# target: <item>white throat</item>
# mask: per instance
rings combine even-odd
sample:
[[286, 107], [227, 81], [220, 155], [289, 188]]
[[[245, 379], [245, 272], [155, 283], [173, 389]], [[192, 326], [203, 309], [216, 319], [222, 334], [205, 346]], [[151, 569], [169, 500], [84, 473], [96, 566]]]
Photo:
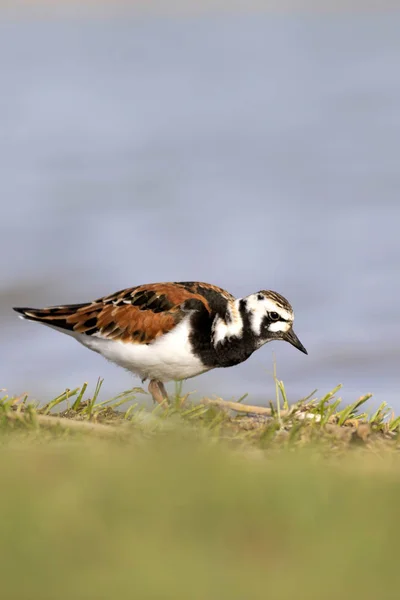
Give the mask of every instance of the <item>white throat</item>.
[[215, 319], [212, 326], [212, 340], [214, 346], [220, 342], [233, 337], [240, 337], [243, 331], [243, 321], [239, 309], [240, 299], [236, 299], [229, 304], [227, 308], [227, 313], [225, 318], [218, 315]]

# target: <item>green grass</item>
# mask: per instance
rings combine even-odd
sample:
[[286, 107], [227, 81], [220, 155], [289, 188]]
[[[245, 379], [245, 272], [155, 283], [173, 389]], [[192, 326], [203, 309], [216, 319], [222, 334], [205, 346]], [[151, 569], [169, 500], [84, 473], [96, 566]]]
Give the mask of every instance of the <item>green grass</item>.
[[[117, 598], [189, 600], [282, 599], [397, 598], [400, 579], [397, 567], [398, 557], [400, 489], [399, 422], [383, 405], [376, 413], [365, 414], [366, 397], [343, 409], [336, 399], [337, 390], [319, 399], [309, 398], [290, 409], [283, 384], [277, 381], [279, 407], [270, 407], [270, 414], [256, 417], [243, 413], [238, 416], [220, 405], [193, 406], [177, 392], [170, 408], [157, 407], [151, 412], [140, 409], [140, 390], [123, 394], [109, 402], [99, 403], [100, 381], [90, 399], [86, 387], [63, 393], [46, 407], [33, 407], [26, 398], [4, 398], [0, 405], [0, 587], [2, 599], [99, 599]], [[123, 413], [123, 400], [133, 401]]]

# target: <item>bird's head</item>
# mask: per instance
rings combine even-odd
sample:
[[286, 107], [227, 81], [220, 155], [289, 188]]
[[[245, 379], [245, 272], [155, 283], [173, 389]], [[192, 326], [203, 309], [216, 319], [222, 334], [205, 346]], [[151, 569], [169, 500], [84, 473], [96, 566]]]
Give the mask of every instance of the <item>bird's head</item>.
[[307, 355], [307, 351], [294, 332], [292, 327], [294, 318], [293, 310], [289, 302], [282, 296], [275, 292], [267, 290], [263, 290], [245, 298], [246, 306], [246, 311], [248, 315], [250, 327], [260, 346], [270, 341], [277, 340], [283, 340], [288, 342]]

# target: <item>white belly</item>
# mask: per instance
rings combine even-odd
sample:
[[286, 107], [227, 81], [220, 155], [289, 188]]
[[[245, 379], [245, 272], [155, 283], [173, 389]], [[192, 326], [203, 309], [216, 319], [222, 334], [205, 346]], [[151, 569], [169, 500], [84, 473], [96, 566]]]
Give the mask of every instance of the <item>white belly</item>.
[[128, 343], [102, 338], [95, 335], [91, 336], [77, 334], [73, 335], [80, 343], [97, 352], [109, 360], [138, 375], [143, 379], [156, 379], [164, 382], [189, 378], [210, 370], [204, 366], [200, 359], [193, 355], [189, 339], [189, 316], [170, 332], [161, 337], [151, 344], [142, 344]]

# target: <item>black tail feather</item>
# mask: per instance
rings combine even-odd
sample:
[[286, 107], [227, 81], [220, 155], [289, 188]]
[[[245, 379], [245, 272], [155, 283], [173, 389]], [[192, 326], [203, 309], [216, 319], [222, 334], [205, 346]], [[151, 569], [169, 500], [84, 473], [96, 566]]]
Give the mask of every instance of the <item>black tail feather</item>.
[[13, 307], [13, 310], [20, 314], [25, 318], [29, 319], [33, 319], [36, 318], [32, 315], [38, 310], [36, 309], [25, 307]]
[[13, 309], [25, 319], [66, 330], [73, 330], [75, 324], [69, 322], [68, 319], [74, 311], [86, 304], [81, 305], [72, 305], [52, 307], [39, 309], [24, 307], [13, 307]]

